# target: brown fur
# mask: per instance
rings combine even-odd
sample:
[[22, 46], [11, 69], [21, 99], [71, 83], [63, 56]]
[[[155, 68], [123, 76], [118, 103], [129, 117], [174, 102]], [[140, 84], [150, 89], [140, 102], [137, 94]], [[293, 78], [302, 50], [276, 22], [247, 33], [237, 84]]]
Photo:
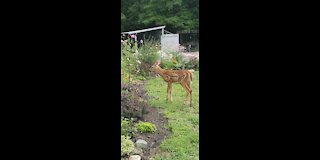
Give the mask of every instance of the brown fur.
[[[184, 103], [185, 105], [188, 101], [191, 107], [192, 105], [192, 87], [191, 89], [192, 78], [194, 70], [167, 70], [163, 69], [159, 66], [160, 64], [160, 60], [157, 60], [153, 66], [151, 66], [150, 70], [158, 74], [162, 77], [164, 81], [168, 83], [167, 92], [167, 102], [168, 100], [172, 101], [172, 83], [178, 83], [184, 88], [187, 93]], [[190, 99], [189, 100], [189, 101], [186, 100]]]

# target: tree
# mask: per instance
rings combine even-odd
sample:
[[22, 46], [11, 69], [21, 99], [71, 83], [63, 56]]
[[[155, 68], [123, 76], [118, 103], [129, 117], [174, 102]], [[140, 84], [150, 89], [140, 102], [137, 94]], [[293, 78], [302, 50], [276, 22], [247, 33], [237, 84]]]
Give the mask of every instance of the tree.
[[199, 0], [177, 0], [173, 1], [169, 0], [121, 0], [121, 30], [132, 30], [150, 27], [162, 25], [166, 25], [168, 30], [174, 32], [179, 30], [198, 29], [199, 21]]

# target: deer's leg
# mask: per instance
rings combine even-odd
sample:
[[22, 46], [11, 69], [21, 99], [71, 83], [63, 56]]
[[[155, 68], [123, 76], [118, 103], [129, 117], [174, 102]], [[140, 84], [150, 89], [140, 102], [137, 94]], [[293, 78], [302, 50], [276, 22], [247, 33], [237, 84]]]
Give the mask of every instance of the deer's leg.
[[186, 82], [184, 83], [183, 84], [184, 88], [186, 89], [187, 95], [186, 99], [184, 104], [190, 104], [190, 108], [192, 105], [192, 89], [190, 85], [190, 82]]
[[190, 102], [189, 100], [190, 104], [190, 107], [192, 107], [192, 89], [190, 84], [191, 84], [189, 80], [186, 84], [187, 88], [188, 88], [189, 98]]
[[170, 84], [170, 90], [169, 88], [170, 98], [171, 103], [173, 101], [172, 98], [172, 84]]
[[187, 94], [186, 93], [186, 97], [184, 101], [185, 106], [188, 102], [189, 96], [189, 90], [186, 84], [187, 83], [182, 83], [184, 82], [180, 83], [181, 85], [185, 90]]
[[167, 96], [166, 100], [169, 101], [169, 98], [171, 94], [171, 91], [172, 83], [168, 83], [167, 90]]
[[172, 83], [170, 83], [169, 88], [169, 101], [172, 102]]
[[167, 88], [167, 92], [166, 101], [168, 101], [169, 91], [169, 84], [168, 82]]

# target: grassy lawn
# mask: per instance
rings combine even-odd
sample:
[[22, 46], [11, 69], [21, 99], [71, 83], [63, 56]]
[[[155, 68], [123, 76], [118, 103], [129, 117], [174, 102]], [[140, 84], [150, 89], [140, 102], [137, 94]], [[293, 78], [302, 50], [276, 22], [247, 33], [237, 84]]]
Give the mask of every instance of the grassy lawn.
[[199, 97], [199, 73], [200, 72], [196, 71], [193, 76], [192, 89], [193, 87], [192, 99], [194, 108], [192, 108], [188, 105], [183, 105], [186, 93], [180, 84], [174, 84], [172, 89], [173, 103], [166, 103], [166, 97], [167, 83], [164, 82], [161, 77], [155, 78], [147, 81], [147, 89], [149, 94], [154, 97], [150, 102], [152, 106], [156, 107], [168, 118], [169, 122], [167, 127], [171, 129], [172, 135], [164, 140], [160, 146], [160, 150], [154, 158], [156, 160], [195, 160], [199, 159]]

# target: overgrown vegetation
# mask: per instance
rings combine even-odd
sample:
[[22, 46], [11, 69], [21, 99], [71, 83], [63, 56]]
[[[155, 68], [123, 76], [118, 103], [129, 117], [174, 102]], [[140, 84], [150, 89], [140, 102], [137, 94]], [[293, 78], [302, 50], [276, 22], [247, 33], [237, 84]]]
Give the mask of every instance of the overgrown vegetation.
[[168, 53], [168, 57], [164, 58], [162, 58], [160, 66], [164, 69], [180, 70], [184, 70], [189, 69], [199, 70], [199, 60], [194, 58], [190, 60], [187, 60], [183, 59], [182, 55], [177, 52], [170, 52], [172, 53]]
[[142, 80], [150, 76], [150, 72], [149, 69], [150, 67], [156, 60], [161, 58], [160, 54], [159, 53], [159, 47], [158, 49], [159, 44], [155, 41], [151, 40], [146, 40], [143, 45], [139, 48], [135, 45], [132, 49], [128, 44], [124, 44], [122, 47], [121, 68], [123, 68], [127, 73], [127, 75], [125, 75], [126, 79], [127, 80], [131, 78], [133, 77], [131, 76], [136, 76], [137, 79]]

